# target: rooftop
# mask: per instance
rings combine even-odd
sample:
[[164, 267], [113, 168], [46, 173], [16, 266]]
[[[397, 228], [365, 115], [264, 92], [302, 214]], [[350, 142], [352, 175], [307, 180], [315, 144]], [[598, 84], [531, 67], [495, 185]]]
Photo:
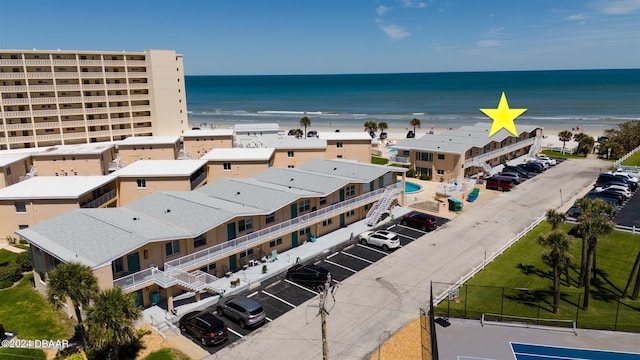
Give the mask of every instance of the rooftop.
[[273, 155], [275, 148], [215, 148], [208, 152], [208, 153], [201, 157], [201, 160], [227, 161], [238, 161], [269, 160]]
[[186, 131], [181, 135], [184, 137], [213, 136], [213, 137], [220, 136], [232, 136], [234, 131], [234, 130], [230, 128], [228, 129], [212, 129], [190, 130]]
[[275, 123], [258, 123], [254, 124], [236, 124], [233, 129], [236, 133], [239, 132], [258, 132], [262, 131], [275, 132], [279, 132], [280, 128], [279, 124]]
[[62, 145], [54, 146], [46, 148], [39, 152], [32, 153], [33, 157], [43, 156], [62, 155], [81, 155], [100, 154], [113, 148], [114, 148], [115, 144], [114, 142], [101, 142], [99, 143], [91, 143], [67, 145]]
[[298, 139], [292, 137], [288, 137], [284, 138], [281, 138], [274, 141], [269, 145], [278, 149], [327, 149], [327, 141], [323, 139], [314, 138], [302, 139], [304, 138]]
[[179, 142], [181, 136], [137, 136], [133, 137], [129, 137], [123, 140], [117, 142], [118, 145], [145, 145], [168, 144], [173, 144]]
[[140, 176], [169, 177], [176, 176], [189, 176], [208, 163], [206, 160], [198, 159], [200, 160], [138, 160], [112, 173], [112, 175], [125, 177]]
[[19, 161], [27, 159], [31, 157], [31, 153], [18, 153], [0, 152], [0, 167], [4, 167], [16, 162]]
[[318, 132], [318, 136], [320, 139], [333, 140], [366, 140], [371, 141], [372, 139], [368, 133], [364, 132]]
[[101, 187], [115, 179], [115, 176], [108, 175], [106, 176], [37, 176], [21, 182], [9, 186], [0, 190], [0, 199], [5, 200], [32, 199], [76, 199], [85, 194]]

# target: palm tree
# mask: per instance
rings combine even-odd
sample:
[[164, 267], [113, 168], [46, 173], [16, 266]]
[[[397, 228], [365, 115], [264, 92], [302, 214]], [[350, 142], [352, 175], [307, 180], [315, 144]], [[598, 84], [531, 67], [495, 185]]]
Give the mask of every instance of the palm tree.
[[88, 329], [87, 334], [94, 348], [99, 351], [105, 351], [108, 359], [119, 359], [118, 353], [121, 346], [129, 344], [136, 340], [135, 331], [135, 322], [141, 315], [141, 310], [135, 305], [134, 293], [124, 293], [120, 287], [116, 287], [102, 291], [95, 297], [94, 304], [88, 309], [87, 316], [87, 323]]
[[420, 128], [421, 126], [421, 120], [417, 118], [414, 118], [410, 120], [410, 126], [413, 126], [413, 131], [415, 135], [416, 132], [416, 127]]
[[58, 308], [69, 298], [73, 304], [78, 322], [81, 325], [82, 319], [80, 308], [88, 305], [98, 291], [97, 281], [93, 273], [91, 268], [80, 263], [71, 262], [59, 264], [54, 270], [49, 273], [49, 287], [47, 296], [48, 300], [54, 307]]
[[562, 271], [568, 268], [572, 260], [569, 250], [571, 243], [571, 239], [564, 234], [557, 231], [553, 231], [546, 237], [540, 235], [538, 238], [538, 242], [548, 248], [550, 250], [543, 252], [543, 258], [553, 267], [553, 287], [554, 295], [553, 312], [557, 313], [560, 302], [560, 275]]
[[566, 142], [571, 140], [573, 135], [570, 131], [566, 130], [565, 130], [558, 133], [559, 140], [563, 142], [562, 154], [564, 154], [565, 150], [565, 146]]
[[298, 128], [294, 130], [294, 134], [297, 139], [301, 138], [304, 134], [302, 130]]
[[306, 139], [306, 135], [307, 131], [306, 132], [307, 127], [311, 125], [311, 120], [308, 116], [304, 115], [300, 120], [300, 125], [304, 127], [304, 131], [305, 137]]
[[385, 122], [381, 122], [377, 124], [377, 128], [381, 131], [381, 133], [385, 131], [387, 128], [388, 130], [388, 124]]
[[375, 121], [371, 120], [369, 120], [364, 123], [364, 125], [365, 131], [369, 133], [377, 131], [378, 127], [378, 125]]
[[552, 209], [551, 209], [547, 211], [546, 215], [547, 221], [551, 224], [552, 228], [552, 231], [557, 230], [560, 224], [564, 222], [566, 217], [564, 213], [558, 212]]

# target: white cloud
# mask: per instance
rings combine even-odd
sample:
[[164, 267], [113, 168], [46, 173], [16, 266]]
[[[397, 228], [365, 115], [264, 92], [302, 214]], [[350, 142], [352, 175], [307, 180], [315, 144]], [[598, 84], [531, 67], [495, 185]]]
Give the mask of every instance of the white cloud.
[[504, 27], [499, 27], [495, 28], [492, 28], [487, 31], [486, 35], [489, 37], [495, 37], [501, 35], [501, 34], [504, 29]]
[[496, 40], [480, 40], [482, 41], [478, 41], [477, 44], [480, 47], [493, 47], [500, 46], [502, 45], [500, 41]]
[[387, 36], [388, 37], [393, 40], [399, 40], [407, 37], [411, 35], [410, 33], [406, 31], [404, 27], [393, 25], [381, 25], [380, 28]]
[[387, 7], [383, 5], [381, 5], [376, 8], [376, 14], [377, 12], [378, 16], [382, 16], [386, 14], [386, 13], [390, 11], [390, 8]]
[[419, 2], [421, 1], [415, 2], [411, 0], [402, 0], [402, 3], [404, 7], [415, 8], [424, 8], [428, 5], [424, 2]]
[[640, 0], [618, 0], [616, 1], [602, 1], [598, 4], [602, 12], [609, 15], [615, 15], [628, 14], [640, 10]]
[[572, 15], [567, 17], [566, 19], [572, 21], [582, 21], [586, 20], [586, 17], [584, 15], [580, 14], [575, 14], [577, 15]]

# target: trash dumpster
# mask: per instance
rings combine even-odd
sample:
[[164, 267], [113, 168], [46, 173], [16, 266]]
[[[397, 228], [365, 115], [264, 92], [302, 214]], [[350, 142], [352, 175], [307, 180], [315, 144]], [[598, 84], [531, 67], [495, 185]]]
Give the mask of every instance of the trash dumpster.
[[462, 210], [463, 205], [462, 201], [459, 200], [454, 198], [448, 198], [449, 206], [449, 210], [458, 212]]
[[469, 194], [467, 200], [469, 202], [473, 202], [478, 198], [479, 194], [479, 188], [474, 188]]

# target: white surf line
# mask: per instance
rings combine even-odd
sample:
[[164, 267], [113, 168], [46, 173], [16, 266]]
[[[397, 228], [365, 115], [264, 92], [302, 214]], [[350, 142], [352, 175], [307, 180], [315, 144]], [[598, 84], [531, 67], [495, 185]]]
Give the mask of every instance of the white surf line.
[[296, 283], [292, 281], [285, 279], [284, 281], [293, 285], [300, 288], [310, 292], [316, 295], [318, 295], [318, 292], [316, 292], [310, 289]]
[[246, 296], [249, 298], [250, 298], [258, 294], [258, 291], [256, 291], [252, 293]]
[[329, 259], [339, 254], [339, 252], [334, 252], [334, 253], [328, 256], [327, 259]]
[[292, 307], [292, 308], [296, 308], [296, 305], [290, 303], [283, 299], [278, 297], [279, 296], [274, 295], [263, 290], [262, 289], [262, 293], [266, 295], [282, 302]]
[[359, 244], [357, 245], [368, 250], [380, 253], [380, 254], [389, 255], [389, 253], [383, 251], [366, 245]]
[[245, 337], [241, 334], [237, 332], [230, 328], [227, 328], [228, 331], [241, 338]]
[[366, 262], [370, 264], [373, 264], [374, 262], [360, 257], [346, 252], [340, 252], [343, 254], [352, 257], [356, 259], [358, 259], [364, 262]]
[[335, 266], [339, 267], [352, 272], [355, 273], [358, 271], [353, 269], [352, 269], [337, 263], [327, 260], [325, 260], [326, 263], [331, 264]]

